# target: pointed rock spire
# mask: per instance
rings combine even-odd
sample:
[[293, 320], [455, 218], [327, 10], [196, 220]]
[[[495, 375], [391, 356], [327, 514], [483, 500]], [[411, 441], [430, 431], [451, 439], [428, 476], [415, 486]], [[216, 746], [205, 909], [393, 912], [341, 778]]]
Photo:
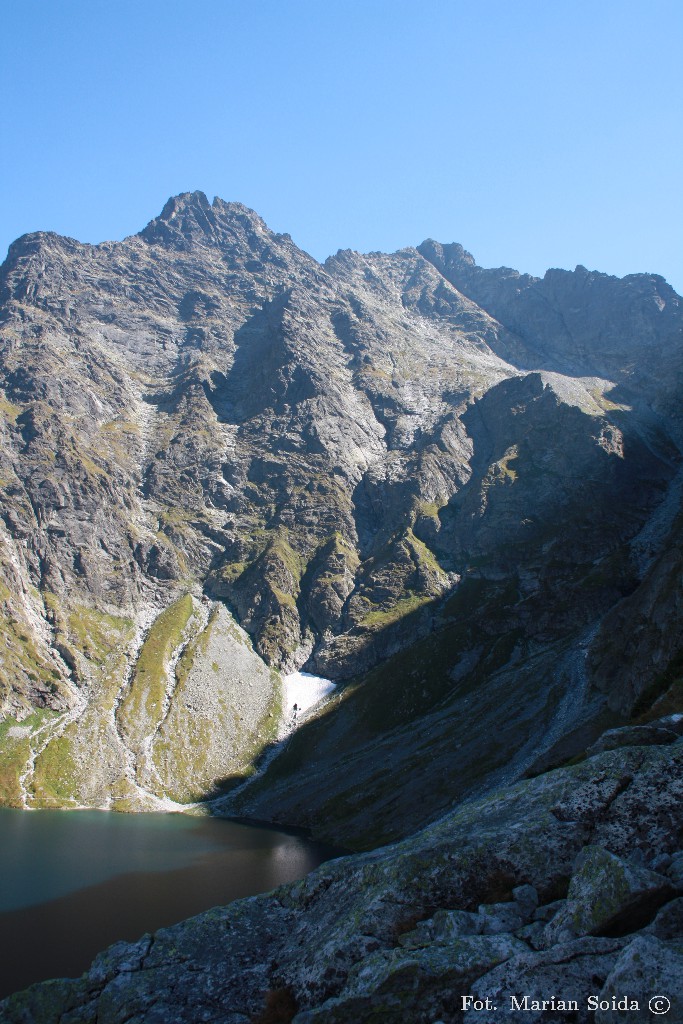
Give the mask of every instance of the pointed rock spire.
[[180, 194], [168, 199], [160, 215], [149, 223], [140, 234], [148, 242], [165, 245], [185, 251], [195, 245], [215, 245], [222, 248], [243, 242], [251, 249], [256, 238], [269, 238], [271, 233], [263, 221], [256, 213], [240, 203], [229, 203], [217, 197], [211, 204], [202, 190]]

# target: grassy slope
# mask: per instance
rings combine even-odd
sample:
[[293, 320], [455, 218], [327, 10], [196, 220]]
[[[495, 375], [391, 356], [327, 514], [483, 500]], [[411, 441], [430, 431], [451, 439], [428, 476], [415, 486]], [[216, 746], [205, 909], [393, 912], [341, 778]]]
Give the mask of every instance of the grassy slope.
[[180, 643], [193, 611], [192, 597], [184, 595], [162, 612], [153, 624], [140, 653], [129, 690], [119, 706], [117, 716], [119, 727], [132, 745], [139, 745], [159, 718], [167, 685], [167, 668], [169, 660]]

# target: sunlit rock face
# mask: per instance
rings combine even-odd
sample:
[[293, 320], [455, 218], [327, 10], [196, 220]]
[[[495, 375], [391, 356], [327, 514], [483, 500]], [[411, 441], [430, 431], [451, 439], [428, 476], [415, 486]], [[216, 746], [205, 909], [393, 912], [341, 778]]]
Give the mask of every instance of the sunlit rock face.
[[680, 580], [671, 540], [679, 531], [682, 362], [680, 298], [655, 274], [613, 278], [579, 268], [534, 278], [507, 269], [484, 270], [459, 246], [430, 242], [392, 254], [340, 252], [321, 265], [243, 206], [190, 193], [175, 197], [138, 236], [93, 246], [41, 232], [15, 241], [0, 272], [0, 701], [0, 800], [14, 805], [180, 807], [235, 786], [282, 731], [283, 697], [279, 672], [302, 670], [344, 684], [239, 799], [260, 816], [312, 824], [365, 846], [401, 834], [437, 815], [457, 797], [509, 772], [519, 775], [555, 749], [570, 755], [595, 738], [603, 715], [626, 716], [657, 687], [682, 647]]

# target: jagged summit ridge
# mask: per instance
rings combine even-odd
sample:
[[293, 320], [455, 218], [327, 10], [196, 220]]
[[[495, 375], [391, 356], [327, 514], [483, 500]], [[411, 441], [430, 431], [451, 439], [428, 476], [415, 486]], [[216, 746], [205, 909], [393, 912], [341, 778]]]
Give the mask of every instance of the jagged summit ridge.
[[[3, 714], [14, 721], [2, 794], [7, 802], [140, 806], [154, 799], [185, 801], [220, 778], [222, 717], [211, 713], [231, 691], [230, 663], [221, 660], [197, 715], [205, 732], [171, 730], [164, 722], [189, 721], [199, 677], [187, 662], [231, 634], [228, 610], [254, 646], [253, 674], [267, 690], [277, 671], [303, 667], [339, 681], [353, 680], [334, 716], [321, 722], [316, 769], [308, 751], [298, 764], [300, 786], [286, 779], [278, 813], [302, 822], [336, 791], [347, 829], [389, 836], [434, 815], [456, 797], [519, 753], [518, 771], [602, 707], [634, 704], [653, 679], [655, 663], [634, 679], [607, 644], [584, 657], [582, 646], [628, 594], [636, 620], [640, 582], [630, 545], [638, 536], [651, 538], [636, 565], [655, 565], [675, 524], [675, 487], [680, 464], [681, 308], [673, 290], [648, 274], [621, 280], [583, 272], [554, 272], [543, 279], [479, 267], [461, 246], [428, 242], [390, 254], [343, 251], [321, 265], [245, 207], [196, 192], [173, 197], [140, 235], [91, 247], [53, 235], [28, 235], [0, 269], [0, 560], [7, 590], [0, 591], [4, 645], [0, 681]], [[225, 765], [246, 766], [267, 741], [267, 710], [262, 700]], [[385, 798], [390, 772], [404, 766], [415, 792], [396, 815]], [[653, 633], [636, 654], [642, 665], [658, 646], [670, 655], [677, 643], [675, 628], [664, 640]], [[188, 769], [188, 752], [196, 742], [206, 751], [204, 775]], [[408, 767], [429, 747], [431, 764], [421, 777]], [[367, 807], [356, 808], [347, 788], [368, 793]], [[511, 730], [512, 698], [528, 711]], [[655, 570], [661, 587], [674, 570], [668, 562]], [[355, 776], [340, 769], [353, 751]], [[150, 649], [164, 654], [149, 673]], [[85, 750], [100, 750], [86, 772]]]
[[[183, 249], [187, 243], [202, 244], [221, 244], [221, 239], [242, 232], [291, 242], [291, 235], [272, 232], [257, 212], [239, 201], [227, 201], [216, 195], [211, 203], [203, 191], [195, 190], [176, 194], [167, 200], [158, 216], [154, 218], [136, 235], [129, 236], [126, 243], [140, 236], [150, 242], [172, 243]], [[506, 267], [486, 269], [478, 266], [475, 257], [458, 242], [444, 243], [428, 238], [414, 247], [408, 247], [406, 251], [419, 253], [448, 277], [449, 273], [456, 273], [458, 269], [474, 268], [478, 274], [493, 274], [507, 278], [518, 279], [524, 283], [537, 283], [543, 279]], [[74, 238], [51, 231], [34, 231], [21, 236], [10, 244], [8, 255], [43, 240], [87, 247], [107, 246], [122, 244], [117, 242], [83, 243]], [[573, 271], [550, 268], [545, 275], [566, 274], [624, 281], [645, 279], [662, 284], [669, 298], [676, 293], [661, 275], [652, 273], [628, 275], [622, 279], [596, 271], [592, 271], [579, 264]], [[340, 249], [328, 259], [334, 260], [346, 255], [361, 256], [355, 249]], [[384, 256], [382, 252], [372, 252], [367, 256]]]
[[180, 194], [169, 199], [158, 217], [153, 219], [140, 233], [141, 237], [150, 242], [161, 242], [183, 248], [193, 244], [210, 244], [219, 245], [246, 238], [273, 236], [261, 218], [252, 210], [240, 203], [225, 201], [216, 196], [211, 204], [203, 192], [196, 191]]

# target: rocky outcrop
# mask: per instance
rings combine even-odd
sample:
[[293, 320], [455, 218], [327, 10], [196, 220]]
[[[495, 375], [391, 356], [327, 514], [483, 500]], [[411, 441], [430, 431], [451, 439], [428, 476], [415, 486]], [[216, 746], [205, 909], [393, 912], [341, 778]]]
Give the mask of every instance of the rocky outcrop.
[[[514, 350], [505, 348], [502, 354], [524, 368], [550, 370], [573, 377], [599, 376], [614, 381], [618, 392], [640, 402], [646, 397], [666, 406], [681, 385], [680, 320], [680, 298], [659, 275], [637, 274], [618, 279], [577, 266], [573, 272], [551, 268], [541, 279], [508, 268], [486, 269], [477, 266], [473, 257], [458, 244], [444, 245], [429, 239], [417, 248], [461, 293], [487, 311], [516, 338]], [[630, 373], [632, 358], [639, 362], [646, 355], [647, 363], [635, 381]]]
[[681, 1017], [680, 978], [683, 966], [681, 884], [675, 865], [681, 857], [680, 801], [683, 794], [683, 749], [680, 741], [672, 745], [611, 750], [579, 764], [495, 791], [482, 800], [467, 802], [414, 836], [390, 847], [326, 863], [304, 880], [203, 915], [130, 944], [120, 943], [101, 955], [82, 979], [40, 984], [0, 1004], [2, 1024], [121, 1023], [135, 1019], [193, 1024], [199, 1020], [241, 1023], [278, 1020], [302, 1024], [346, 1024], [374, 1020], [420, 1024], [468, 1022], [480, 1019], [474, 1001], [490, 999], [500, 1021], [606, 1022], [620, 1019], [617, 1001], [627, 995], [639, 1007], [628, 1015], [637, 1024], [649, 1020], [648, 1000], [658, 994], [671, 999], [671, 1020]]
[[639, 925], [651, 921], [659, 907], [671, 900], [677, 894], [670, 881], [661, 875], [638, 865], [631, 865], [598, 846], [586, 846], [576, 860], [565, 904], [546, 927], [543, 938], [547, 944], [555, 944], [559, 941], [568, 941], [588, 935], [617, 935], [638, 929]]

